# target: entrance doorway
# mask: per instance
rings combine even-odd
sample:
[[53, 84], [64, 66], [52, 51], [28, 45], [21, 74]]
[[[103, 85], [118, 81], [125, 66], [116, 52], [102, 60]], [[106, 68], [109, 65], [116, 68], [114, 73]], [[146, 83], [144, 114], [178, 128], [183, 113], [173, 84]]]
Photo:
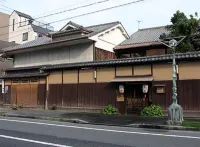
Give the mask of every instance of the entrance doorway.
[[[145, 107], [149, 105], [150, 95], [150, 89], [149, 89], [147, 94], [143, 93], [143, 85], [145, 84], [135, 84], [129, 83], [131, 84], [126, 84], [125, 91], [126, 107], [126, 112], [129, 114], [138, 113]], [[150, 84], [146, 84], [148, 85], [149, 88], [150, 86]]]

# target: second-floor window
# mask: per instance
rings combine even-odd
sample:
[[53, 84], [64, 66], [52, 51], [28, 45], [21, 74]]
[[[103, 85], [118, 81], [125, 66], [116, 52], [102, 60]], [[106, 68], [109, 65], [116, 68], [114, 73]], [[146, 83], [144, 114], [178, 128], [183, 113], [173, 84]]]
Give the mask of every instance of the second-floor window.
[[21, 27], [22, 25], [21, 22], [22, 24], [21, 20], [22, 21], [20, 16], [20, 21], [19, 26]]
[[15, 19], [13, 19], [13, 31], [15, 31]]
[[23, 33], [23, 41], [27, 41], [28, 39], [28, 31], [27, 33]]

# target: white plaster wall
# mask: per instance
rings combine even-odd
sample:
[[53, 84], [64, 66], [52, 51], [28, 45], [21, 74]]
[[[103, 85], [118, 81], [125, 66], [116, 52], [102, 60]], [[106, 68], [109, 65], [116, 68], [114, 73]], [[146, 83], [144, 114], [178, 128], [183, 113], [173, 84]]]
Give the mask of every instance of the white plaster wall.
[[[96, 41], [95, 46], [95, 47], [106, 50], [112, 52], [113, 52], [113, 48], [115, 47], [128, 38], [128, 35], [121, 24], [119, 24], [101, 33], [91, 37], [90, 39]], [[127, 35], [122, 35], [125, 34]]]
[[61, 48], [49, 49], [25, 53], [16, 54], [15, 57], [14, 63], [14, 67], [19, 67], [32, 66], [43, 65], [56, 64], [71, 63], [80, 62], [93, 61], [93, 44], [89, 43], [85, 44], [82, 44], [74, 46]]
[[[36, 36], [37, 33], [34, 32], [31, 26], [32, 25], [28, 25], [28, 21], [25, 21], [28, 19], [21, 17], [20, 18], [16, 12], [13, 12], [11, 16], [10, 15], [9, 23], [10, 27], [9, 25], [9, 42], [15, 41], [16, 43], [21, 44], [34, 40], [35, 40]], [[25, 33], [28, 32], [28, 39], [27, 41], [23, 41], [23, 33]], [[13, 32], [13, 19], [15, 19], [15, 23], [14, 28], [15, 28]], [[22, 23], [21, 22], [21, 27], [20, 24], [20, 19]]]

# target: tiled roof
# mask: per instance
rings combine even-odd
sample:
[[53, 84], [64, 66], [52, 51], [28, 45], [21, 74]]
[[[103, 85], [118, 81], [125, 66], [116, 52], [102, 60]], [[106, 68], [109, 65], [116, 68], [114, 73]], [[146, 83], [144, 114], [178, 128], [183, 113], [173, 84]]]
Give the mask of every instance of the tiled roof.
[[0, 78], [0, 79], [15, 78], [20, 78], [35, 77], [39, 77], [46, 76], [49, 74], [47, 73], [42, 73], [36, 72], [38, 73], [32, 72], [34, 73], [23, 73], [11, 74], [7, 74], [1, 77]]
[[36, 70], [41, 68], [45, 66], [43, 65], [39, 65], [37, 66], [31, 66], [23, 67], [19, 67], [13, 68], [5, 69], [6, 72], [10, 72], [24, 70]]
[[19, 16], [30, 19], [33, 19], [31, 16], [21, 12], [14, 10]]
[[85, 27], [86, 30], [89, 30], [93, 32], [89, 35], [92, 36], [104, 31], [117, 25], [121, 23], [118, 21], [115, 22], [107, 23], [96, 25]]
[[[108, 23], [97, 25], [86, 27], [84, 27], [82, 28], [89, 31], [93, 31], [90, 33], [85, 35], [75, 36], [77, 37], [70, 36], [68, 37], [66, 36], [65, 40], [59, 40], [62, 41], [67, 41], [76, 39], [80, 39], [90, 37], [106, 30], [120, 23], [121, 22], [110, 22], [112, 23]], [[51, 43], [49, 42], [54, 43], [58, 42], [60, 41], [55, 41], [51, 42], [51, 39], [47, 37], [39, 37], [38, 39], [28, 42], [24, 44], [18, 45], [14, 47], [11, 47], [3, 49], [4, 53], [5, 52], [21, 49], [33, 47], [43, 45]], [[58, 34], [60, 33], [58, 32], [54, 34]], [[63, 33], [64, 31], [59, 32], [62, 33], [61, 32]], [[73, 29], [76, 30], [78, 29]]]
[[50, 42], [51, 42], [51, 38], [50, 38], [43, 36], [44, 37], [39, 37], [38, 39], [28, 42], [24, 44], [19, 45], [12, 47], [4, 48], [3, 51], [5, 52], [9, 51], [14, 50], [25, 48], [32, 47], [40, 45], [46, 44]]
[[71, 23], [77, 25], [78, 27], [74, 29], [70, 30], [62, 30], [56, 33], [57, 34], [60, 32], [64, 32], [73, 31], [81, 29], [84, 29], [90, 31], [92, 32], [88, 34], [89, 37], [95, 35], [108, 29], [115, 26], [116, 25], [121, 23], [117, 21], [115, 22], [105, 23], [103, 24], [95, 25], [84, 27], [75, 23], [70, 21], [70, 22], [66, 24], [68, 24]]
[[59, 32], [69, 32], [84, 29], [82, 30], [86, 30], [91, 31], [90, 36], [92, 36], [99, 33], [104, 31], [110, 28], [115, 26], [116, 25], [121, 23], [119, 21], [107, 23], [96, 25], [95, 25], [84, 27], [75, 23], [70, 21], [71, 22], [67, 23], [68, 24], [70, 23], [71, 24], [77, 25], [79, 27], [69, 30], [62, 30], [62, 29], [58, 32], [56, 32], [56, 34], [59, 34]]
[[37, 39], [27, 43], [20, 45], [9, 48], [2, 49], [3, 52], [6, 53], [10, 52], [15, 51], [26, 49], [35, 47], [39, 47], [43, 45], [46, 46], [44, 45], [49, 45], [54, 44], [61, 43], [69, 41], [71, 41], [80, 39], [84, 39], [88, 37], [84, 35], [80, 36], [75, 36], [75, 37], [73, 36], [69, 38], [63, 39], [64, 40], [51, 41], [51, 38], [45, 37], [46, 36], [40, 37]]
[[[119, 59], [111, 60], [95, 61], [89, 62], [71, 63], [66, 64], [52, 65], [46, 66], [40, 69], [44, 70], [59, 69], [76, 68], [87, 67], [104, 66], [122, 65], [133, 64], [147, 64], [151, 62], [159, 62], [172, 61], [173, 56], [172, 54], [169, 54], [165, 55], [158, 55], [154, 56], [140, 57], [135, 58]], [[179, 60], [193, 59], [197, 59], [200, 60], [200, 52], [191, 52], [189, 53], [177, 53], [176, 55], [176, 59]]]
[[130, 38], [121, 43], [119, 46], [128, 45], [135, 44], [148, 43], [153, 42], [157, 42], [159, 39], [160, 35], [162, 35], [164, 33], [169, 34], [169, 32], [164, 25], [163, 27], [159, 27], [151, 28], [141, 29], [131, 35]]
[[62, 31], [67, 25], [71, 25], [77, 28], [81, 28], [84, 27], [71, 21], [69, 21], [64, 27], [59, 30]]
[[48, 34], [49, 32], [53, 32], [52, 31], [46, 28], [40, 27], [42, 26], [37, 26], [33, 24], [31, 24], [32, 27], [34, 31], [35, 32], [43, 34]]
[[2, 52], [2, 49], [8, 47], [16, 46], [17, 44], [13, 42], [9, 42], [0, 40], [0, 52]]

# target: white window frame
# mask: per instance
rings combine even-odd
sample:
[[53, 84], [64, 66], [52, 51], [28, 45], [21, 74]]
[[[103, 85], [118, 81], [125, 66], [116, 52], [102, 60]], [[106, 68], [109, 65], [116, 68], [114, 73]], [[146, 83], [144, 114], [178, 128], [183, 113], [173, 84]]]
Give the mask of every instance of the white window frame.
[[28, 32], [24, 33], [23, 32], [22, 39], [23, 41], [27, 41], [28, 39]]

